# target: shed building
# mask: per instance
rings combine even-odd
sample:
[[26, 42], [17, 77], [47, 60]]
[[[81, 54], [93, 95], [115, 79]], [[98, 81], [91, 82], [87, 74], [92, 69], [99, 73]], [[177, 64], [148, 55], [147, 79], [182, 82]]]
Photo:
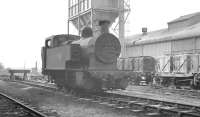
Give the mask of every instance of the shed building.
[[172, 21], [168, 22], [168, 28], [154, 31], [152, 32], [148, 32], [147, 29], [143, 28], [143, 33], [141, 34], [134, 35], [126, 38], [126, 53], [127, 57], [144, 56], [148, 56], [159, 57], [165, 55], [173, 54], [177, 54], [200, 53], [200, 12], [196, 12], [198, 13], [189, 14], [189, 15], [182, 16]]

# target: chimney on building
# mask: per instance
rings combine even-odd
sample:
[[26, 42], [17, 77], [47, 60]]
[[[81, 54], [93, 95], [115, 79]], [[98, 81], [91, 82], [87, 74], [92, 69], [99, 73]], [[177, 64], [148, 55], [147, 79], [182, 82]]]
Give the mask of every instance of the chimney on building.
[[142, 30], [142, 34], [145, 35], [147, 34], [147, 27], [143, 27]]

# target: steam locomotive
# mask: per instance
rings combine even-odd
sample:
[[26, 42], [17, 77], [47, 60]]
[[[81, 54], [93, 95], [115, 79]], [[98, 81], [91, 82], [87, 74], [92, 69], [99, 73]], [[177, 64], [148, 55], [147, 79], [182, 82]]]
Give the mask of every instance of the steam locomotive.
[[89, 27], [84, 28], [81, 33], [81, 37], [74, 35], [55, 35], [50, 37], [45, 40], [45, 45], [42, 49], [42, 73], [50, 77], [54, 80], [58, 87], [62, 88], [78, 90], [79, 91], [89, 91], [96, 92], [111, 89], [125, 89], [128, 84], [128, 80], [125, 74], [122, 73], [122, 71], [117, 70], [117, 58], [120, 56], [121, 46], [118, 38], [109, 32], [108, 29], [109, 22], [105, 21], [99, 22], [100, 32], [94, 34], [92, 29]]

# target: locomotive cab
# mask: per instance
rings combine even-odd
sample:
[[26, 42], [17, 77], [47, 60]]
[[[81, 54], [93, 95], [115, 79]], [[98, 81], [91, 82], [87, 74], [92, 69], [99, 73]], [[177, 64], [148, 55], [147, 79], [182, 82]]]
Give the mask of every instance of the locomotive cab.
[[[73, 35], [66, 35], [64, 34], [60, 35], [54, 35], [49, 37], [45, 40], [45, 44], [42, 48], [41, 52], [42, 64], [42, 73], [45, 75], [49, 74], [46, 72], [49, 72], [53, 70], [55, 70], [55, 64], [59, 63], [59, 64], [56, 69], [58, 70], [63, 69], [64, 69], [64, 64], [65, 60], [73, 58], [76, 58], [72, 56], [74, 55], [68, 55], [66, 54], [64, 55], [63, 56], [62, 53], [74, 50], [73, 47], [76, 48], [74, 47], [78, 45], [75, 45], [69, 46], [70, 43], [75, 40], [79, 40], [80, 38], [79, 36]], [[64, 59], [61, 59], [62, 56], [64, 57]], [[60, 64], [63, 64], [61, 68]], [[68, 56], [70, 57], [67, 57]]]

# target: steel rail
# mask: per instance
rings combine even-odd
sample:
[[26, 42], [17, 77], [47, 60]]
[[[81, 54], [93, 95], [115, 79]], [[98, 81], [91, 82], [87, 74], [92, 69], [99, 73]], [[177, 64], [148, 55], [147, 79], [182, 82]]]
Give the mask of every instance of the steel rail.
[[14, 102], [23, 108], [29, 111], [33, 114], [39, 117], [49, 117], [40, 112], [30, 107], [15, 99], [1, 92], [0, 91], [0, 95]]

